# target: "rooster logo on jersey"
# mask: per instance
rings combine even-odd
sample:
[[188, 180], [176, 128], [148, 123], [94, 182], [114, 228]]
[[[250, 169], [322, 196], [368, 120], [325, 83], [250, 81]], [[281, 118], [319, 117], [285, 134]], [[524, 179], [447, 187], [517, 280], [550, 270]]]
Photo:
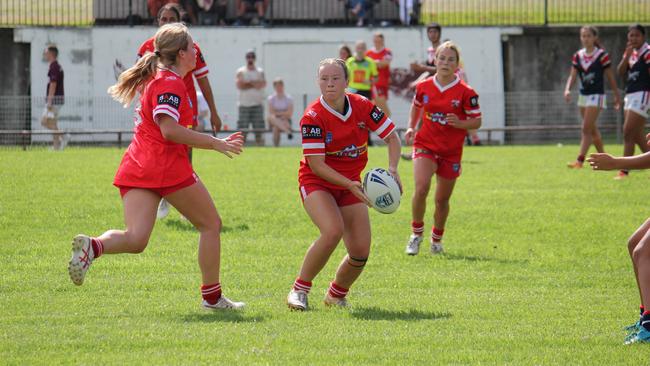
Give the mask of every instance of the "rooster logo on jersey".
[[456, 99], [453, 99], [451, 102], [452, 107], [454, 108], [458, 108], [460, 105], [460, 100]]

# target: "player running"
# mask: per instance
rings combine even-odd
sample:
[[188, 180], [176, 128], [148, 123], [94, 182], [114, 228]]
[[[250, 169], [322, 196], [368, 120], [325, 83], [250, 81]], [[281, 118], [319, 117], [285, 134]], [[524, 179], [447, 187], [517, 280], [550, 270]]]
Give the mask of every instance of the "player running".
[[[198, 101], [194, 81], [195, 78], [208, 105], [210, 113], [210, 120], [214, 134], [220, 130], [222, 123], [217, 111], [211, 86], [208, 78], [209, 70], [198, 44], [194, 43], [196, 51], [196, 67], [189, 73], [183, 79], [190, 98], [193, 118], [185, 127], [197, 130], [198, 126]], [[159, 26], [180, 22], [182, 17], [182, 11], [178, 4], [173, 3], [169, 3], [160, 8], [157, 18]], [[137, 54], [138, 58], [143, 57], [145, 53], [154, 51], [154, 37], [147, 39], [139, 48]], [[169, 208], [166, 199], [161, 199], [157, 215], [158, 218], [163, 218], [167, 216], [169, 212]], [[192, 154], [190, 147], [189, 157], [191, 163]]]
[[[650, 218], [648, 218], [632, 235], [628, 240], [628, 249], [632, 262], [641, 300], [639, 321], [625, 328], [629, 332], [625, 339], [625, 344], [640, 343], [650, 343], [650, 309], [644, 307], [650, 305]], [[612, 170], [619, 169], [627, 171], [633, 169], [650, 169], [650, 152], [647, 151], [643, 154], [631, 157], [614, 157], [608, 154], [603, 153], [591, 154], [588, 161], [594, 170]], [[646, 147], [650, 147], [650, 133], [646, 137]]]
[[597, 127], [596, 122], [601, 109], [606, 108], [606, 98], [604, 90], [604, 77], [606, 76], [614, 95], [614, 106], [617, 111], [620, 107], [620, 97], [612, 69], [609, 55], [600, 45], [598, 41], [598, 30], [592, 26], [583, 26], [580, 31], [580, 39], [583, 47], [573, 55], [571, 72], [567, 80], [564, 97], [568, 104], [571, 99], [571, 89], [577, 77], [580, 79], [581, 87], [577, 103], [583, 120], [580, 150], [576, 161], [566, 164], [570, 168], [582, 168], [584, 163], [587, 152], [592, 143], [599, 153], [605, 152], [600, 132]]
[[[641, 152], [648, 152], [648, 147], [645, 142], [644, 135], [645, 124], [650, 112], [650, 46], [645, 41], [645, 28], [639, 24], [629, 26], [627, 36], [628, 42], [622, 59], [617, 68], [619, 75], [623, 77], [627, 74], [626, 91], [624, 109], [624, 156], [634, 156], [635, 145], [639, 146]], [[625, 179], [629, 174], [628, 170], [622, 168], [614, 179]]]
[[392, 60], [392, 51], [385, 47], [385, 42], [384, 35], [378, 31], [373, 37], [373, 42], [374, 48], [370, 50], [366, 51], [366, 56], [375, 61], [378, 73], [378, 77], [373, 89], [373, 102], [390, 117], [391, 113], [387, 103], [390, 83], [390, 64]]
[[91, 264], [103, 254], [140, 253], [145, 250], [155, 223], [156, 210], [160, 200], [163, 196], [193, 224], [200, 234], [198, 254], [198, 260], [202, 275], [202, 306], [207, 309], [241, 309], [245, 304], [231, 301], [222, 295], [220, 280], [220, 242], [221, 220], [207, 189], [194, 173], [188, 157], [188, 146], [218, 151], [229, 157], [242, 151], [243, 139], [240, 133], [232, 134], [223, 140], [185, 128], [194, 118], [189, 96], [182, 78], [196, 68], [196, 49], [187, 28], [178, 22], [160, 27], [154, 39], [154, 52], [145, 54], [135, 65], [121, 74], [116, 84], [108, 89], [115, 100], [127, 105], [133, 100], [137, 92], [141, 91], [140, 106], [137, 110], [135, 133], [115, 176], [114, 185], [119, 188], [124, 207], [126, 230], [110, 230], [97, 237], [77, 235], [72, 242], [73, 253], [69, 265], [69, 275], [74, 284], [81, 285]]
[[401, 186], [397, 170], [399, 159], [400, 141], [392, 121], [369, 100], [361, 96], [344, 92], [348, 82], [347, 68], [342, 59], [326, 59], [320, 62], [318, 72], [318, 82], [322, 95], [308, 106], [300, 123], [302, 136], [303, 157], [299, 171], [299, 188], [305, 211], [320, 231], [320, 235], [307, 250], [300, 272], [287, 298], [288, 308], [305, 311], [308, 307], [308, 295], [312, 286], [312, 281], [324, 267], [342, 238], [347, 251], [326, 294], [324, 301], [326, 305], [347, 306], [346, 296], [351, 286], [360, 275], [368, 259], [370, 251], [371, 232], [368, 211], [369, 200], [362, 190], [360, 174], [366, 165], [368, 157], [367, 143], [369, 130], [378, 134], [388, 145], [389, 171]]
[[[418, 254], [424, 231], [424, 217], [426, 210], [426, 199], [430, 190], [432, 175], [437, 174], [435, 198], [434, 224], [431, 233], [431, 253], [435, 254], [443, 252], [442, 240], [445, 225], [449, 212], [449, 202], [456, 180], [461, 172], [461, 160], [464, 142], [468, 129], [478, 129], [481, 125], [481, 114], [477, 93], [456, 74], [460, 61], [460, 55], [456, 45], [448, 41], [439, 46], [436, 52], [436, 74], [418, 83], [410, 112], [409, 127], [405, 133], [405, 139], [407, 144], [413, 141], [413, 153], [415, 190], [412, 200], [412, 233], [406, 247], [406, 253], [410, 255]], [[415, 128], [421, 117], [423, 126], [416, 133]]]

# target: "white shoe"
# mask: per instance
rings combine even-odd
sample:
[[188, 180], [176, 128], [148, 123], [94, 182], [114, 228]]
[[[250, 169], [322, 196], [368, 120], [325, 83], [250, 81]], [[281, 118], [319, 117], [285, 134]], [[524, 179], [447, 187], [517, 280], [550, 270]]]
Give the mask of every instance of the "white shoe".
[[290, 309], [302, 311], [307, 310], [308, 306], [308, 294], [303, 291], [299, 291], [292, 289], [289, 293], [287, 299], [287, 304]]
[[64, 150], [67, 146], [71, 138], [71, 136], [69, 133], [65, 133], [61, 141], [60, 150]]
[[215, 304], [210, 304], [205, 300], [203, 300], [201, 305], [204, 309], [211, 310], [223, 310], [227, 309], [238, 310], [245, 308], [245, 303], [241, 302], [235, 302], [230, 300], [222, 295], [219, 299]]
[[436, 242], [436, 241], [431, 240], [431, 245], [430, 250], [431, 254], [439, 254], [443, 252], [444, 250], [443, 246], [441, 241]]
[[169, 213], [169, 205], [167, 201], [163, 198], [160, 202], [158, 207], [157, 214], [157, 219], [162, 219], [166, 217]]
[[88, 236], [80, 234], [72, 240], [72, 256], [68, 266], [69, 275], [73, 283], [78, 286], [83, 284], [86, 272], [87, 272], [94, 259], [94, 253], [92, 249], [91, 240]]
[[349, 306], [349, 305], [345, 297], [341, 298], [333, 297], [329, 295], [329, 293], [328, 292], [325, 296], [324, 300], [324, 304], [328, 306], [335, 306], [345, 308]]
[[420, 245], [422, 241], [423, 240], [422, 235], [411, 234], [411, 235], [407, 244], [406, 249], [406, 254], [411, 255], [416, 255], [419, 253]]

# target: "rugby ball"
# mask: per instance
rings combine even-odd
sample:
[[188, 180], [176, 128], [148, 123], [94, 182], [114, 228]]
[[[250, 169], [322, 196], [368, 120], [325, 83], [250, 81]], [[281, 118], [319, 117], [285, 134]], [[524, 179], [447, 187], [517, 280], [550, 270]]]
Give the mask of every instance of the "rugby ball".
[[374, 209], [381, 213], [388, 214], [395, 212], [399, 208], [401, 197], [401, 192], [397, 182], [387, 170], [379, 168], [374, 168], [366, 173], [363, 180], [363, 190], [370, 200]]

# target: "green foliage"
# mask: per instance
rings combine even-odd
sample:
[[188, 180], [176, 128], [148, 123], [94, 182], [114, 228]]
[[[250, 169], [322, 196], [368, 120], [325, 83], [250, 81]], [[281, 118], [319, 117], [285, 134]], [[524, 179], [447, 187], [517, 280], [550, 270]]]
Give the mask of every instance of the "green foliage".
[[[445, 237], [446, 255], [433, 257], [425, 249], [415, 258], [403, 253], [410, 230], [410, 197], [413, 190], [412, 162], [401, 162], [400, 171], [406, 189], [402, 206], [393, 216], [372, 212], [373, 249], [365, 272], [349, 293], [352, 310], [327, 309], [320, 301], [344, 250], [340, 247], [313, 285], [310, 312], [290, 312], [283, 303], [308, 246], [318, 233], [302, 209], [297, 189], [297, 170], [301, 152], [296, 148], [249, 148], [232, 162], [218, 153], [195, 151], [195, 167], [213, 196], [223, 219], [222, 282], [226, 295], [249, 306], [241, 313], [206, 313], [200, 309], [200, 275], [196, 261], [198, 233], [175, 212], [156, 225], [147, 250], [140, 255], [106, 255], [94, 263], [82, 287], [73, 286], [67, 274], [71, 238], [78, 233], [97, 235], [109, 228], [122, 228], [123, 220], [118, 190], [110, 185], [123, 151], [112, 148], [70, 148], [62, 152], [0, 150], [0, 357], [3, 364], [321, 364], [585, 364], [644, 364], [648, 354], [645, 346], [624, 347], [622, 327], [637, 320], [638, 297], [625, 240], [648, 215], [648, 173], [633, 173], [628, 181], [612, 181], [613, 173], [569, 170], [563, 164], [576, 156], [577, 146], [466, 148], [462, 175], [457, 184]], [[369, 167], [386, 166], [386, 148], [371, 148]], [[432, 198], [425, 226], [430, 230]], [[609, 150], [621, 152], [619, 145]]]

